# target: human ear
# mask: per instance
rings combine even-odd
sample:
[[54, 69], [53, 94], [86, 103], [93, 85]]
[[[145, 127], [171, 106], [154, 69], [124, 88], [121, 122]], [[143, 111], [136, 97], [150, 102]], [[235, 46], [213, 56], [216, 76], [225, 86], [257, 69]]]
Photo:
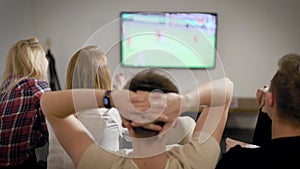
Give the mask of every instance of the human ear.
[[273, 94], [274, 93], [268, 92], [267, 91], [266, 98], [266, 102], [267, 106], [272, 107], [274, 105]]
[[271, 92], [267, 92], [265, 95], [263, 102], [264, 102], [264, 106], [262, 108], [263, 113], [264, 112], [268, 112], [269, 108], [267, 107], [272, 107], [274, 103], [273, 102], [273, 94]]

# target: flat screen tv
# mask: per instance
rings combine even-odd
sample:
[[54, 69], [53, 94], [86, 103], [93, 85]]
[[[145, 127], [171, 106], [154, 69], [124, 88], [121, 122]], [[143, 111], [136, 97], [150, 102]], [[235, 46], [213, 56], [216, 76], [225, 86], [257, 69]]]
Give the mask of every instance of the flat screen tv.
[[120, 16], [121, 30], [121, 62], [124, 67], [138, 67], [142, 68], [147, 67], [170, 68], [210, 69], [215, 67], [215, 63], [217, 51], [216, 49], [217, 39], [217, 13], [195, 12], [121, 12]]

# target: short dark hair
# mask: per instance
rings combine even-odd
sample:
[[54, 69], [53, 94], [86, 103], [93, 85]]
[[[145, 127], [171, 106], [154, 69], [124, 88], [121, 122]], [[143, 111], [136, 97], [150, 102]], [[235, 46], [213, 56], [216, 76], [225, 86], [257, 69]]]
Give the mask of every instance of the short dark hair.
[[279, 69], [278, 70], [273, 77], [271, 81], [270, 87], [270, 91], [273, 92], [277, 101], [277, 108], [280, 115], [285, 118], [292, 119], [300, 126], [300, 55], [295, 53], [290, 53], [283, 56], [278, 62]]
[[151, 92], [152, 91], [160, 91], [164, 93], [174, 92], [177, 93], [179, 92], [177, 86], [173, 83], [171, 79], [170, 80], [162, 70], [158, 69], [150, 68], [152, 69], [147, 69], [143, 70], [135, 75], [132, 79], [127, 82], [124, 88], [128, 89], [135, 92], [138, 90], [147, 91]]
[[[154, 92], [171, 93], [169, 92], [179, 93], [177, 86], [175, 85], [171, 79], [167, 77], [166, 73], [160, 69], [151, 68], [149, 69], [145, 69], [138, 73], [132, 78], [128, 81], [124, 87], [126, 89], [128, 89], [135, 92], [139, 90], [143, 91]], [[143, 138], [155, 136], [159, 133], [156, 131], [151, 130], [141, 127], [133, 127], [134, 131], [137, 136]], [[155, 124], [162, 126], [164, 125], [164, 122], [156, 122]]]

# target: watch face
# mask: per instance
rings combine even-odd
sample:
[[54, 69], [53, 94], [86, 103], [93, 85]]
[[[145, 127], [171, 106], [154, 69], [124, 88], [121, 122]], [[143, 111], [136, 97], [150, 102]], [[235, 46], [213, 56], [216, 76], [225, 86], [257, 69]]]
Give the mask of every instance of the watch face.
[[111, 92], [111, 90], [107, 90], [104, 95], [103, 100], [103, 104], [105, 108], [111, 108], [109, 95]]
[[104, 97], [104, 101], [103, 99], [104, 105], [105, 107], [109, 106], [109, 99], [106, 97]]

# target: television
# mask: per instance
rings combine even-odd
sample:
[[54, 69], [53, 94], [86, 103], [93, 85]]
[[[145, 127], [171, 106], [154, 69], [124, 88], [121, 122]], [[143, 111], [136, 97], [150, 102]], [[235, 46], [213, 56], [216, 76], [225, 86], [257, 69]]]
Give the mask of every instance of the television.
[[144, 68], [148, 67], [167, 68], [178, 68], [201, 69], [209, 69], [215, 67], [216, 57], [217, 52], [216, 48], [217, 40], [217, 13], [199, 12], [120, 12], [121, 34], [121, 65], [127, 67], [135, 67]]

